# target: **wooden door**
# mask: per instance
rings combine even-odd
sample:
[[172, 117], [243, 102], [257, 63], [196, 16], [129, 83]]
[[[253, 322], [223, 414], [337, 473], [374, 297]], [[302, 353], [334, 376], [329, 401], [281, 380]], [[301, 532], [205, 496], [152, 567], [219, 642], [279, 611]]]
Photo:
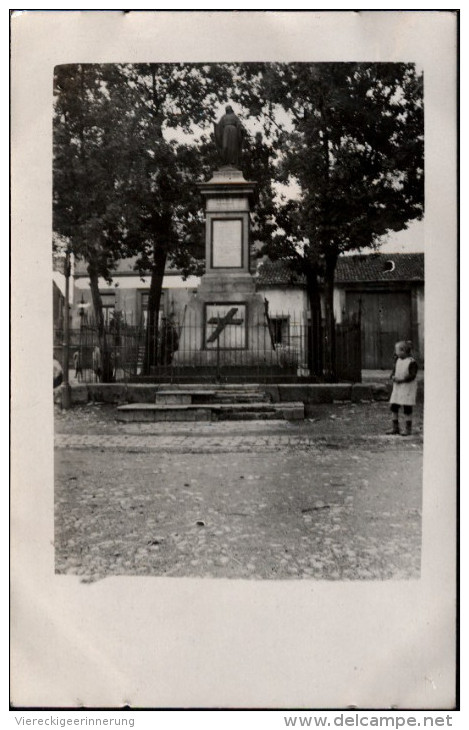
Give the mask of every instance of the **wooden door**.
[[361, 304], [362, 360], [362, 369], [392, 369], [394, 344], [399, 340], [412, 338], [411, 296], [409, 291], [375, 291], [373, 292], [347, 292], [346, 299], [347, 310], [348, 314], [357, 312]]

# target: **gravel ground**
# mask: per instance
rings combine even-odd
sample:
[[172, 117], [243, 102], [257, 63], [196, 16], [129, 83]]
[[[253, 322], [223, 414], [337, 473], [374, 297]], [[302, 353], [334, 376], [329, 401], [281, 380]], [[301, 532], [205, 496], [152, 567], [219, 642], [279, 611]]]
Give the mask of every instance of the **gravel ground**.
[[422, 476], [421, 408], [416, 411], [416, 435], [410, 438], [383, 436], [390, 422], [387, 403], [348, 404], [317, 405], [312, 419], [299, 424], [278, 421], [200, 423], [122, 424], [115, 421], [113, 407], [89, 406], [56, 413], [56, 572], [77, 574], [86, 582], [112, 575], [137, 575], [271, 579], [367, 580], [418, 578], [420, 567]]

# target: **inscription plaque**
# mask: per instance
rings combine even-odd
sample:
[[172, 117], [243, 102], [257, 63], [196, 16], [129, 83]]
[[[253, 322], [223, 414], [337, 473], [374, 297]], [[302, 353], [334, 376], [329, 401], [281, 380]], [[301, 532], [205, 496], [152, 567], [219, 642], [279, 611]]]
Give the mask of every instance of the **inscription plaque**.
[[228, 219], [224, 220], [212, 220], [212, 268], [242, 268], [243, 264], [242, 255], [243, 242], [242, 237], [242, 219]]

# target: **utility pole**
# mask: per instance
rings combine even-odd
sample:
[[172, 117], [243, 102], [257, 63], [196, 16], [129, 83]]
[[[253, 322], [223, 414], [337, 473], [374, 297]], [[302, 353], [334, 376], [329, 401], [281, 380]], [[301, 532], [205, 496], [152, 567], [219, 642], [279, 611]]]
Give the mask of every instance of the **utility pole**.
[[67, 246], [65, 261], [64, 273], [65, 275], [65, 300], [64, 317], [63, 340], [63, 360], [62, 364], [63, 372], [62, 395], [62, 409], [69, 409], [71, 405], [71, 389], [69, 381], [69, 359], [70, 339], [69, 320], [70, 316], [69, 297], [69, 286], [71, 269], [70, 258], [70, 250]]

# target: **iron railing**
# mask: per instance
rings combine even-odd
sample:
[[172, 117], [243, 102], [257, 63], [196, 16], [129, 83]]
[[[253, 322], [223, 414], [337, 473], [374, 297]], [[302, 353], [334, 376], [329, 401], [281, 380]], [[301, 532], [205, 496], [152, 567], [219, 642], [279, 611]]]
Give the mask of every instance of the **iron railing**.
[[[313, 357], [311, 324], [304, 313], [272, 313], [253, 319], [242, 305], [215, 305], [201, 314], [191, 312], [179, 320], [162, 318], [155, 328], [131, 326], [121, 322], [117, 326], [111, 322], [100, 335], [93, 324], [70, 330], [69, 365], [72, 382], [97, 382], [104, 378], [116, 382], [214, 380], [229, 380], [267, 382], [316, 380], [312, 368]], [[340, 379], [357, 381], [361, 380], [360, 326], [354, 323], [336, 325], [337, 372]], [[62, 362], [63, 333], [58, 328], [54, 333], [54, 356]]]

